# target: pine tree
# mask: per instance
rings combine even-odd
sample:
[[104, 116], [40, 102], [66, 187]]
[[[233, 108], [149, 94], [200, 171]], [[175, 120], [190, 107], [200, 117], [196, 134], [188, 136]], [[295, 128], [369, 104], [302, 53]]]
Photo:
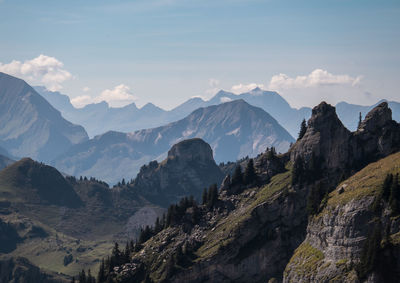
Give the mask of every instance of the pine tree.
[[307, 128], [306, 121], [304, 118], [301, 124], [299, 133], [297, 141], [298, 140], [299, 140], [305, 135]]
[[207, 198], [207, 207], [210, 208], [214, 207], [217, 202], [218, 198], [218, 189], [216, 184], [214, 184], [209, 187]]
[[254, 162], [253, 159], [250, 159], [245, 170], [244, 175], [244, 183], [247, 185], [252, 185], [257, 182], [256, 181], [257, 177], [254, 166]]
[[86, 281], [86, 283], [95, 283], [95, 279], [94, 278], [91, 274], [91, 270], [89, 269], [88, 268], [88, 273]]
[[299, 155], [298, 155], [295, 160], [293, 167], [292, 176], [292, 185], [300, 184], [301, 185], [303, 183], [305, 171], [304, 168], [304, 162], [301, 156]]
[[86, 283], [86, 279], [87, 281], [85, 271], [83, 268], [82, 270], [79, 274], [79, 283]]
[[110, 262], [113, 268], [118, 265], [120, 264], [121, 260], [121, 251], [119, 250], [119, 246], [117, 242], [115, 242], [114, 248], [113, 248]]
[[202, 204], [205, 205], [206, 205], [207, 201], [208, 191], [207, 193], [207, 188], [205, 188], [203, 189], [202, 198]]
[[312, 187], [309, 193], [307, 201], [307, 208], [306, 206], [307, 211], [310, 215], [314, 215], [318, 213], [321, 201], [322, 189], [320, 184], [317, 185]]
[[174, 256], [174, 262], [178, 265], [182, 265], [184, 257], [182, 250], [182, 246], [178, 246], [178, 247]]
[[97, 280], [99, 283], [104, 282], [106, 281], [105, 266], [105, 262], [103, 257], [101, 264], [100, 265], [100, 266], [98, 274]]
[[391, 188], [393, 180], [393, 174], [387, 174], [387, 175], [384, 181], [382, 188], [382, 196], [384, 200], [388, 201], [389, 198], [391, 193]]
[[157, 233], [161, 231], [162, 229], [162, 227], [158, 216], [156, 219], [156, 220], [154, 228], [154, 232]]
[[377, 268], [379, 260], [379, 256], [381, 251], [381, 247], [380, 245], [382, 237], [381, 234], [381, 227], [380, 223], [377, 223], [374, 228], [373, 232], [368, 237], [365, 243], [362, 253], [360, 263], [358, 267], [359, 276], [363, 279], [366, 278], [369, 273]]
[[235, 168], [235, 170], [232, 177], [232, 185], [239, 185], [243, 184], [243, 175], [242, 170], [240, 165], [237, 165]]
[[123, 255], [123, 263], [128, 263], [130, 260], [130, 255], [131, 251], [128, 243], [127, 241]]
[[191, 219], [193, 225], [194, 225], [198, 224], [200, 216], [200, 214], [199, 209], [197, 205], [194, 205], [193, 207], [193, 211]]
[[360, 111], [359, 114], [359, 119], [357, 129], [360, 129], [362, 121], [362, 115]]
[[398, 215], [400, 212], [400, 190], [398, 181], [399, 177], [399, 174], [396, 174], [393, 179], [391, 186], [391, 189], [389, 201], [392, 212], [392, 215]]

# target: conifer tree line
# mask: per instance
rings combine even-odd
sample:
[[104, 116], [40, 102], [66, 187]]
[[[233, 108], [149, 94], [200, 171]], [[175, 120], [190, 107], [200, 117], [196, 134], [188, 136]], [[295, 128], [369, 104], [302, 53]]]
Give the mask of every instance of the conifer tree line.
[[376, 197], [372, 208], [374, 212], [379, 213], [382, 207], [382, 201], [387, 202], [391, 211], [391, 216], [395, 216], [400, 215], [400, 193], [399, 174], [394, 175], [392, 174], [387, 174], [382, 185], [382, 189], [377, 197]]
[[[87, 274], [83, 269], [79, 274], [77, 281], [72, 281], [78, 283], [112, 282], [111, 274], [114, 268], [130, 262], [130, 258], [132, 253], [140, 251], [143, 246], [142, 244], [166, 228], [184, 223], [188, 223], [192, 225], [198, 224], [201, 218], [202, 211], [210, 211], [218, 206], [219, 198], [219, 193], [217, 184], [213, 184], [203, 190], [201, 206], [199, 206], [193, 196], [182, 198], [178, 203], [170, 205], [167, 211], [161, 218], [157, 217], [154, 226], [147, 225], [141, 229], [138, 237], [136, 241], [132, 240], [126, 244], [125, 249], [122, 251], [116, 242], [110, 256], [102, 259], [96, 281], [88, 269]], [[254, 167], [254, 159], [249, 159], [243, 173], [240, 165], [236, 166], [235, 170], [232, 176], [232, 181], [231, 186], [238, 186], [244, 189], [246, 186], [250, 186], [258, 184], [258, 180], [256, 171]], [[180, 247], [177, 254], [173, 256], [174, 265], [183, 266], [192, 256], [190, 247]], [[269, 158], [276, 158], [276, 152], [273, 147], [267, 150], [267, 155], [269, 152]], [[125, 182], [122, 180], [121, 185]]]
[[323, 173], [322, 167], [323, 161], [321, 158], [316, 157], [314, 153], [312, 153], [307, 161], [303, 159], [303, 157], [299, 155], [295, 158], [295, 161], [293, 165], [292, 178], [292, 185], [298, 185], [309, 184], [321, 178]]
[[307, 130], [307, 124], [305, 119], [303, 119], [300, 126], [300, 130], [298, 135], [298, 139], [296, 140], [298, 140], [302, 139], [305, 134]]
[[[244, 191], [245, 189], [250, 187], [259, 185], [259, 182], [257, 174], [254, 165], [254, 161], [253, 159], [249, 159], [243, 173], [242, 168], [240, 164], [237, 164], [232, 175], [231, 181], [228, 189], [228, 193], [231, 194], [238, 194]], [[272, 151], [267, 151], [270, 152], [275, 152], [271, 150]]]

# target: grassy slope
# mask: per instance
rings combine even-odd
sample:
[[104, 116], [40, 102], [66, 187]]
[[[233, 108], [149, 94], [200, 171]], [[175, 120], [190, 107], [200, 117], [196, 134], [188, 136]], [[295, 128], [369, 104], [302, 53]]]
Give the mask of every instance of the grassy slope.
[[[6, 222], [13, 223], [17, 228], [18, 232], [25, 240], [17, 245], [17, 249], [6, 256], [20, 256], [25, 257], [42, 269], [54, 273], [63, 273], [71, 276], [76, 275], [83, 268], [96, 272], [101, 258], [107, 256], [111, 251], [114, 241], [119, 241], [122, 245], [127, 239], [125, 233], [125, 225], [127, 220], [135, 211], [149, 205], [143, 198], [110, 193], [108, 188], [103, 188], [98, 184], [91, 185], [85, 182], [77, 184], [73, 188], [84, 201], [83, 205], [76, 207], [67, 207], [43, 201], [38, 194], [37, 190], [29, 185], [30, 178], [20, 172], [20, 168], [26, 165], [43, 166], [39, 164], [25, 161], [0, 171], [0, 207], [7, 207], [0, 210], [0, 218]], [[44, 230], [46, 235], [39, 237], [25, 237], [32, 227], [39, 227]], [[64, 256], [72, 254], [73, 262], [64, 267]], [[161, 210], [157, 207], [151, 206], [159, 214]], [[57, 186], [57, 182], [52, 185]]]
[[[353, 200], [360, 199], [364, 197], [378, 195], [382, 189], [382, 185], [387, 174], [392, 173], [400, 173], [400, 153], [396, 153], [391, 155], [376, 162], [370, 164], [345, 181], [338, 185], [337, 189], [331, 192], [326, 207], [316, 217], [320, 217], [339, 206], [341, 206]], [[305, 241], [297, 248], [288, 265], [289, 266], [294, 266], [296, 272], [300, 275], [312, 274], [321, 265], [324, 258], [323, 253]], [[391, 236], [393, 244], [398, 245], [400, 242], [400, 232]], [[347, 259], [343, 259], [335, 264], [339, 265], [345, 265]], [[344, 187], [344, 192], [339, 193], [339, 188]]]
[[344, 187], [344, 192], [340, 194], [337, 189], [330, 193], [327, 205], [323, 213], [330, 209], [330, 208], [345, 204], [354, 199], [359, 199], [368, 196], [376, 195], [382, 189], [382, 185], [387, 174], [392, 173], [400, 173], [400, 152], [391, 155], [376, 162], [370, 164], [348, 179], [339, 184], [338, 188]]
[[276, 193], [288, 188], [291, 182], [291, 171], [287, 171], [287, 172], [274, 176], [269, 184], [259, 189], [261, 190], [249, 189], [256, 192], [255, 197], [244, 198], [242, 199], [238, 209], [236, 209], [225, 218], [222, 218], [207, 235], [204, 244], [198, 249], [197, 254], [199, 256], [198, 260], [202, 260], [205, 258], [213, 256], [218, 250], [222, 246], [229, 244], [229, 243], [234, 238], [229, 236], [245, 222], [251, 215], [251, 213], [255, 207], [271, 199]]

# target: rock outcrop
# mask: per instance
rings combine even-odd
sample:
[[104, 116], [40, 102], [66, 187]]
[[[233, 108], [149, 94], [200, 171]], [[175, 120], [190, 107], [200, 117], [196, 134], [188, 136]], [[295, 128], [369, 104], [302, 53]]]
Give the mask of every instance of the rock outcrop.
[[[380, 200], [382, 193], [382, 185], [387, 173], [400, 173], [400, 153], [397, 153], [368, 166], [338, 186], [330, 195], [326, 206], [318, 215], [311, 217], [307, 229], [307, 235], [305, 240], [296, 251], [285, 270], [284, 282], [330, 282], [334, 281], [343, 282], [391, 282], [400, 276], [400, 241], [400, 218], [394, 214], [386, 201]], [[378, 247], [367, 246], [368, 240], [377, 229], [380, 233]], [[362, 275], [362, 265], [364, 260], [371, 260], [375, 266], [371, 265], [372, 272]], [[377, 248], [375, 254], [371, 253], [366, 256], [367, 249]], [[382, 207], [377, 208], [377, 204]]]
[[338, 178], [344, 174], [348, 176], [353, 172], [360, 169], [369, 163], [399, 150], [400, 148], [400, 125], [392, 119], [390, 110], [387, 103], [383, 102], [369, 112], [357, 131], [353, 132], [348, 131], [337, 117], [334, 107], [324, 102], [312, 109], [312, 115], [308, 122], [306, 134], [289, 150], [291, 160], [294, 162], [299, 155], [307, 162], [312, 158], [317, 159], [322, 167], [332, 175]]
[[[369, 172], [353, 183], [357, 190], [362, 192], [355, 198], [352, 186], [345, 181], [338, 189], [330, 194], [330, 200], [326, 195], [342, 181], [366, 164], [399, 150], [400, 125], [391, 120], [390, 110], [384, 103], [373, 109], [356, 132], [349, 132], [336, 116], [335, 108], [323, 102], [314, 108], [305, 135], [285, 154], [276, 156], [270, 152], [265, 153], [255, 159], [255, 167], [261, 186], [247, 187], [240, 193], [229, 194], [229, 177], [223, 181], [223, 189], [215, 206], [203, 205], [197, 208], [200, 220], [194, 224], [187, 221], [191, 218], [189, 211], [184, 212], [180, 224], [171, 225], [157, 233], [132, 254], [131, 262], [137, 267], [118, 267], [112, 275], [115, 279], [122, 278], [121, 270], [128, 270], [130, 275], [146, 274], [156, 282], [266, 282], [270, 280], [293, 282], [323, 282], [327, 279], [334, 280], [342, 274], [347, 281], [358, 280], [358, 271], [353, 264], [359, 264], [364, 243], [370, 232], [373, 213], [368, 210], [374, 200], [374, 189], [381, 184], [374, 182], [370, 190], [362, 185], [362, 181], [374, 179], [374, 173]], [[399, 223], [395, 220], [390, 223], [390, 237], [398, 234]], [[383, 226], [387, 226], [387, 215], [384, 208], [380, 218]], [[399, 154], [390, 157], [398, 163], [390, 168], [399, 168]], [[378, 282], [377, 275], [368, 274], [370, 282]], [[300, 171], [303, 178], [294, 178]], [[376, 170], [381, 179], [385, 174]], [[343, 203], [334, 198], [335, 193]], [[297, 160], [302, 160], [303, 164], [299, 165]], [[344, 259], [350, 259], [348, 266]]]
[[171, 203], [177, 202], [181, 197], [192, 195], [199, 200], [203, 189], [213, 184], [218, 184], [223, 180], [223, 175], [221, 171], [214, 161], [211, 147], [207, 143], [200, 139], [190, 139], [178, 143], [171, 148], [168, 153], [168, 157], [162, 162], [153, 161], [142, 167], [133, 184], [133, 188], [148, 199], [156, 203], [167, 206]]

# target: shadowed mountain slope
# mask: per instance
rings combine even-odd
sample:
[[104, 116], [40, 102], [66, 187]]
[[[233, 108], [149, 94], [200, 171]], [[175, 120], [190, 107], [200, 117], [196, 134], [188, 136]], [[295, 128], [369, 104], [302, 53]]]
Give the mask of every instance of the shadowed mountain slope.
[[27, 156], [42, 161], [48, 161], [54, 159], [54, 157], [62, 153], [72, 145], [87, 140], [88, 137], [84, 129], [65, 120], [61, 115], [59, 111], [54, 108], [30, 86], [22, 80], [16, 78], [0, 72], [0, 146], [5, 148], [8, 152], [14, 156], [23, 157]]
[[169, 148], [174, 144], [185, 139], [200, 138], [210, 144], [214, 152], [214, 157], [217, 162], [235, 160], [248, 155], [254, 156], [264, 151], [268, 147], [274, 146], [277, 151], [285, 152], [294, 138], [272, 117], [260, 108], [252, 106], [242, 100], [237, 100], [219, 105], [198, 109], [185, 118], [161, 127], [128, 133], [109, 132], [73, 147], [66, 153], [55, 160], [53, 164], [62, 171], [72, 175], [85, 175], [92, 176], [113, 182], [129, 177], [137, 173], [141, 165], [155, 159], [164, 158]]

